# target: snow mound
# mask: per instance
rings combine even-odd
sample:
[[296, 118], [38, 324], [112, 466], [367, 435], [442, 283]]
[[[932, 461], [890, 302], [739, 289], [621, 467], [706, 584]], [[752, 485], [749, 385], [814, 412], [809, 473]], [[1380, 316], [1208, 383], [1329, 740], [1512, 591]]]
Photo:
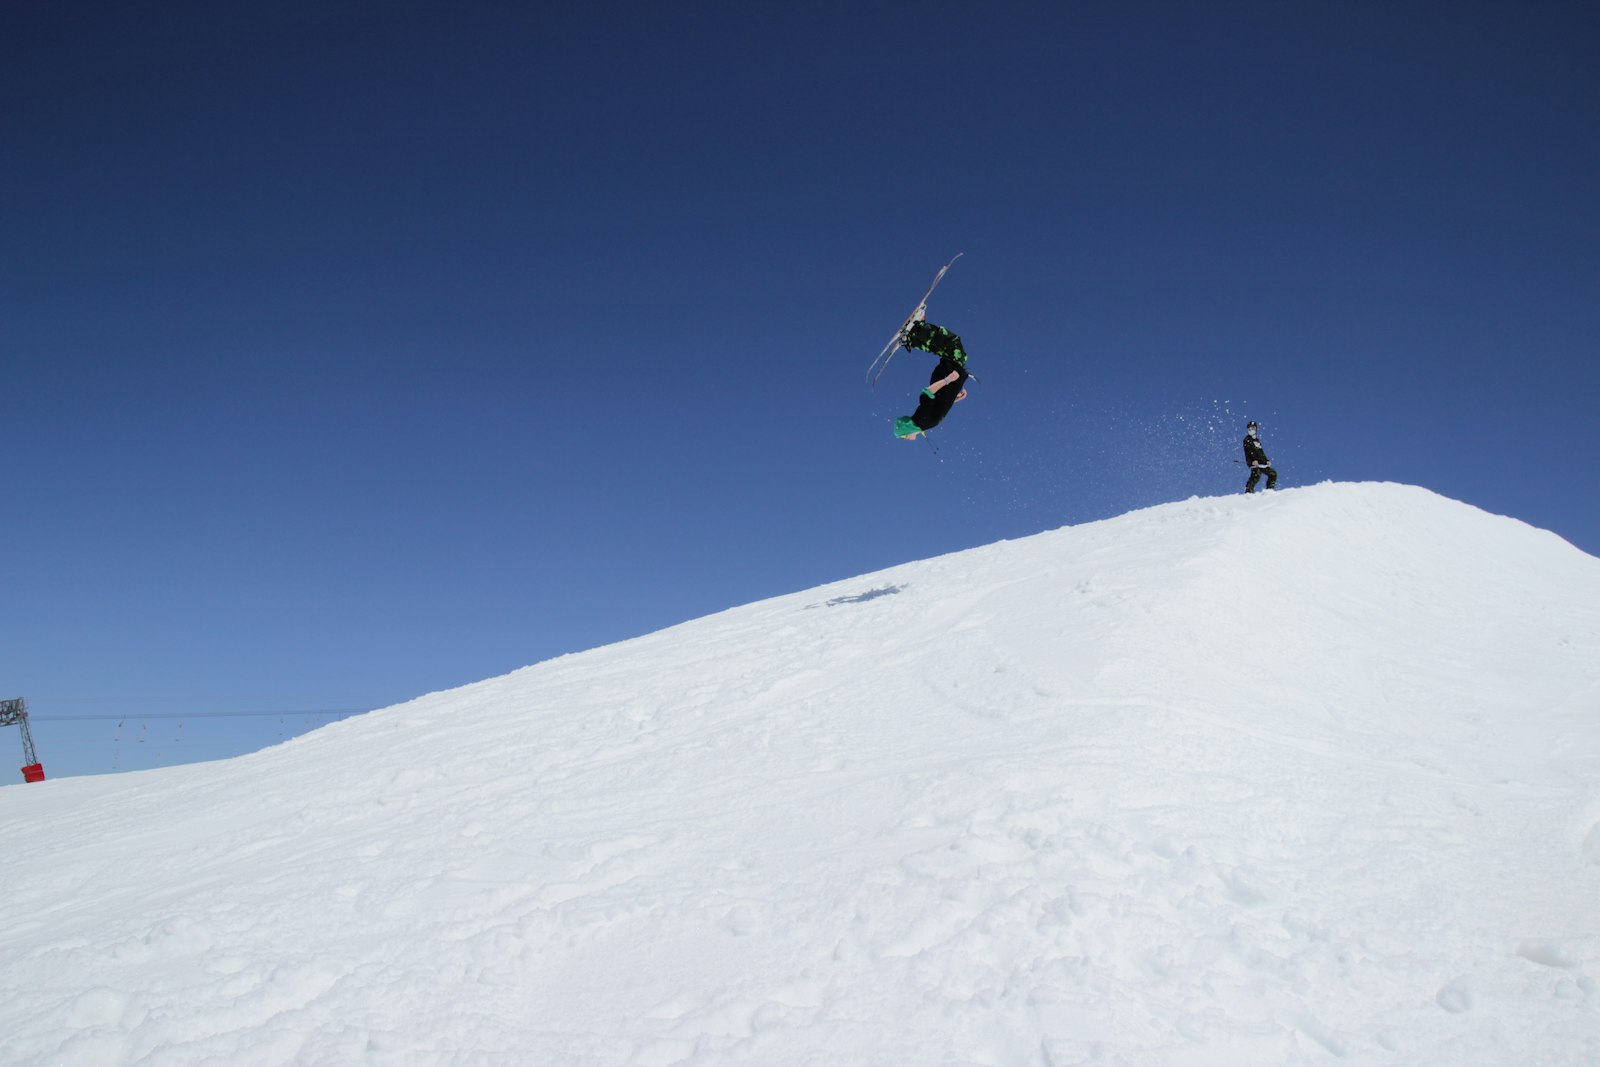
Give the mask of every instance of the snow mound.
[[1600, 925], [1600, 563], [1550, 534], [1411, 486], [1330, 484], [1251, 497], [1196, 499], [933, 559], [766, 601], [353, 719], [255, 755], [207, 765], [0, 789], [9, 906], [0, 918], [0, 1063], [22, 1067], [261, 1065], [913, 1065], [1560, 1064], [1600, 1063]]

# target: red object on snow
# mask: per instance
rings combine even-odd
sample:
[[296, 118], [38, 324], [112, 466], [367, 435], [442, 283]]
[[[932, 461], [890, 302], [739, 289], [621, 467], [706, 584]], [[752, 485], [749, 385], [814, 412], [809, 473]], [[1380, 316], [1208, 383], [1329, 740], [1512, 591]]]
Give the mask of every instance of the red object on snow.
[[25, 782], [39, 782], [45, 780], [45, 775], [43, 770], [42, 763], [35, 763], [21, 767]]

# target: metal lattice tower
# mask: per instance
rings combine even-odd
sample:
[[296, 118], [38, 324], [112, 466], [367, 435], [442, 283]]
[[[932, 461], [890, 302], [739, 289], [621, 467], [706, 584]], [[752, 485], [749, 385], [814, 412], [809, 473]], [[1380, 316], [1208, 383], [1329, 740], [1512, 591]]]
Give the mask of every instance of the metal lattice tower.
[[27, 719], [26, 701], [22, 698], [0, 700], [0, 726], [18, 725], [21, 731], [25, 764], [24, 771], [25, 778], [30, 781], [37, 780], [29, 775], [30, 770], [36, 769], [42, 779], [42, 768], [37, 757]]

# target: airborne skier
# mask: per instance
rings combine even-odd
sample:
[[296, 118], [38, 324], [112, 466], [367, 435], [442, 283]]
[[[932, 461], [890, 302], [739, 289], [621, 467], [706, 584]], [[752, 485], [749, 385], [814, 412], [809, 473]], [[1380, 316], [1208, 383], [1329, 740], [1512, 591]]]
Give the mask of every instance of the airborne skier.
[[899, 343], [908, 350], [924, 350], [939, 357], [939, 361], [930, 377], [929, 385], [922, 390], [917, 410], [912, 415], [899, 418], [895, 424], [895, 436], [905, 440], [911, 440], [938, 425], [956, 403], [966, 397], [965, 383], [968, 377], [967, 356], [960, 337], [946, 328], [922, 321], [913, 320], [903, 329]]

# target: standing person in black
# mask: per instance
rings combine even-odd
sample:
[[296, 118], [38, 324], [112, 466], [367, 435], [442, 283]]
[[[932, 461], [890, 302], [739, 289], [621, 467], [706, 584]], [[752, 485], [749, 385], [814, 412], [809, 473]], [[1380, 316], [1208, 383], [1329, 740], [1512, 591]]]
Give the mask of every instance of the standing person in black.
[[1252, 420], [1247, 425], [1247, 433], [1243, 441], [1243, 447], [1246, 460], [1251, 469], [1245, 488], [1245, 493], [1253, 493], [1262, 473], [1266, 475], [1265, 489], [1269, 490], [1274, 489], [1277, 475], [1259, 439], [1257, 422]]

